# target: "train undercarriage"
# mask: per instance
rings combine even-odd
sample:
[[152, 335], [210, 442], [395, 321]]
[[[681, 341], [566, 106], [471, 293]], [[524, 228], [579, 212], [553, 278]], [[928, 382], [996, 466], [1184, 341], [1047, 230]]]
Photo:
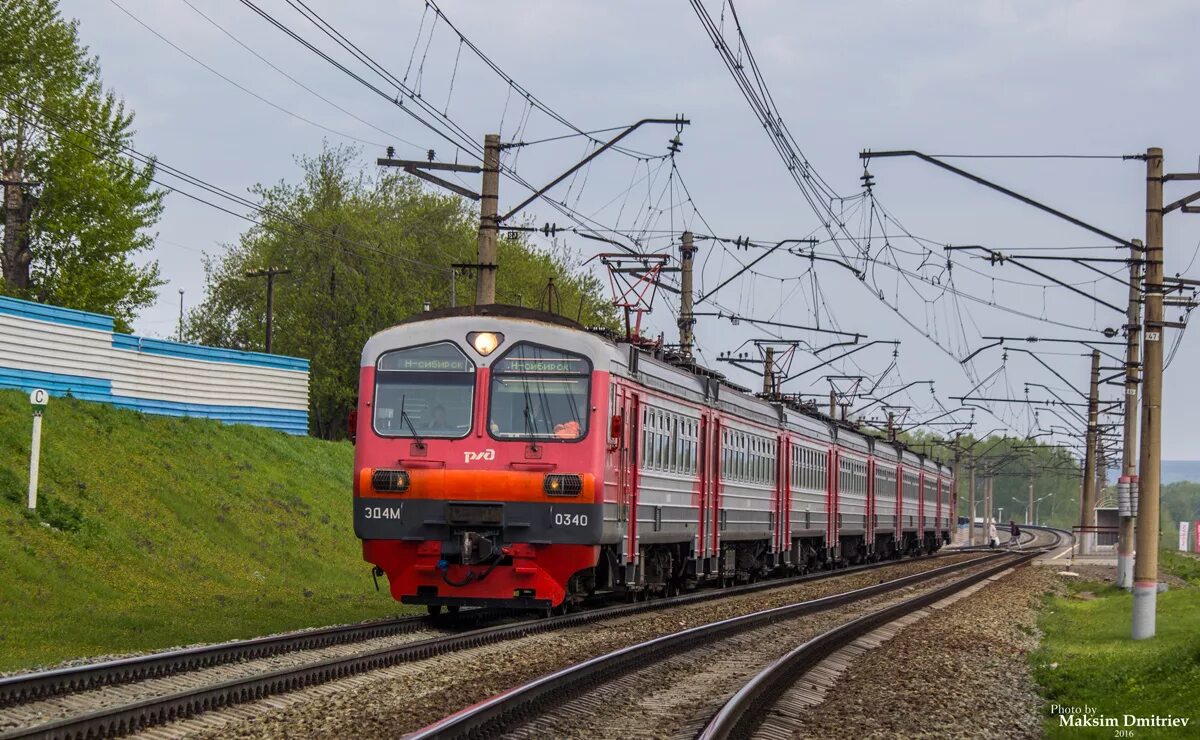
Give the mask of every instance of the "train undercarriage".
[[728, 586], [753, 582], [772, 575], [795, 575], [868, 563], [931, 554], [949, 541], [948, 537], [938, 538], [937, 533], [904, 532], [899, 544], [893, 533], [877, 534], [872, 544], [867, 546], [864, 534], [841, 535], [837, 548], [826, 547], [824, 537], [793, 537], [791, 549], [781, 553], [772, 551], [767, 540], [742, 540], [723, 543], [720, 555], [697, 559], [691, 543], [665, 543], [641, 546], [638, 564], [621, 565], [617, 545], [603, 546], [597, 567], [574, 574], [568, 584], [567, 601], [579, 603], [597, 592], [624, 592], [629, 600], [637, 600], [651, 596], [668, 596], [708, 585]]

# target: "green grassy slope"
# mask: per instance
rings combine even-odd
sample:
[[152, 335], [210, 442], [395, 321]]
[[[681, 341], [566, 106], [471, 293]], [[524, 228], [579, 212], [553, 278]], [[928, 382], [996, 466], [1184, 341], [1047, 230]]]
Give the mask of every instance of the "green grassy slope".
[[352, 529], [350, 500], [351, 447], [245, 426], [226, 426], [206, 420], [157, 417], [69, 399], [52, 399], [44, 419], [41, 488], [37, 515], [24, 509], [32, 414], [25, 393], [0, 390], [0, 671], [49, 664], [68, 658], [253, 636], [271, 632], [393, 614], [401, 610], [384, 591], [375, 591]]

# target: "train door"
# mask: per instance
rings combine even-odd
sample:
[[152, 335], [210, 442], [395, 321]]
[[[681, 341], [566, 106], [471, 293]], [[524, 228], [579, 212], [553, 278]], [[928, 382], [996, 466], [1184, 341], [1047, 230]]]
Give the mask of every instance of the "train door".
[[826, 541], [826, 546], [831, 562], [839, 559], [834, 555], [838, 552], [840, 521], [840, 516], [838, 510], [838, 501], [840, 470], [840, 457], [836, 447], [831, 446], [827, 454], [826, 506], [827, 510]]
[[637, 564], [638, 544], [637, 519], [637, 499], [638, 469], [640, 462], [640, 441], [641, 437], [640, 400], [637, 394], [622, 388], [620, 400], [622, 417], [625, 421], [622, 430], [619, 478], [619, 518], [622, 523], [622, 558], [627, 567]]
[[709, 554], [709, 512], [710, 508], [709, 493], [711, 478], [709, 467], [710, 456], [709, 443], [711, 421], [707, 413], [701, 412], [697, 449], [697, 470], [699, 481], [698, 504], [699, 504], [697, 533], [695, 545], [695, 557], [698, 562], [698, 571], [705, 574], [708, 570], [707, 561]]
[[867, 462], [866, 471], [866, 482], [867, 498], [864, 542], [867, 554], [871, 556], [875, 552], [877, 517], [875, 482], [875, 460], [872, 456]]
[[918, 473], [917, 486], [918, 493], [917, 498], [917, 516], [918, 522], [917, 533], [918, 545], [924, 547], [926, 524], [925, 499], [925, 474], [923, 469]]
[[775, 469], [775, 549], [778, 554], [778, 563], [783, 564], [790, 558], [790, 446], [790, 438], [779, 434], [776, 441]]
[[721, 462], [722, 458], [722, 427], [718, 415], [710, 416], [708, 454], [709, 462], [708, 468], [709, 489], [707, 493], [709, 502], [708, 521], [709, 536], [710, 572], [717, 570], [720, 553], [720, 527], [722, 516], [722, 498], [721, 494], [722, 480]]
[[936, 479], [936, 506], [935, 529], [935, 534], [936, 542], [940, 544], [941, 540], [943, 511], [942, 504], [942, 481], [940, 477]]

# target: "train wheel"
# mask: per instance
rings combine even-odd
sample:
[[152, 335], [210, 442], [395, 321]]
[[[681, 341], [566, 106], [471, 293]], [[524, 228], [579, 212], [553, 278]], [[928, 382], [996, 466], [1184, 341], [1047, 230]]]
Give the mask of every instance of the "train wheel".
[[461, 608], [459, 605], [452, 605], [446, 607], [448, 614], [455, 615], [459, 613]]
[[427, 605], [427, 612], [430, 617], [437, 617], [441, 615], [442, 611], [442, 605], [434, 605], [430, 604], [432, 605]]

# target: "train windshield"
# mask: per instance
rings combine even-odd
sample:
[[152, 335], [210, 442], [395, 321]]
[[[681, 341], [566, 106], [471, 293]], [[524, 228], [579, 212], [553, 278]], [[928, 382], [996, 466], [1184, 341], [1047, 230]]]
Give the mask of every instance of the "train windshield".
[[591, 364], [584, 357], [526, 343], [516, 345], [492, 367], [489, 426], [491, 435], [499, 439], [562, 440], [567, 441], [582, 439], [587, 432]]
[[382, 436], [428, 438], [461, 438], [470, 432], [474, 390], [475, 366], [458, 347], [448, 342], [387, 352], [381, 355], [376, 366], [376, 385], [373, 422], [376, 433]]

